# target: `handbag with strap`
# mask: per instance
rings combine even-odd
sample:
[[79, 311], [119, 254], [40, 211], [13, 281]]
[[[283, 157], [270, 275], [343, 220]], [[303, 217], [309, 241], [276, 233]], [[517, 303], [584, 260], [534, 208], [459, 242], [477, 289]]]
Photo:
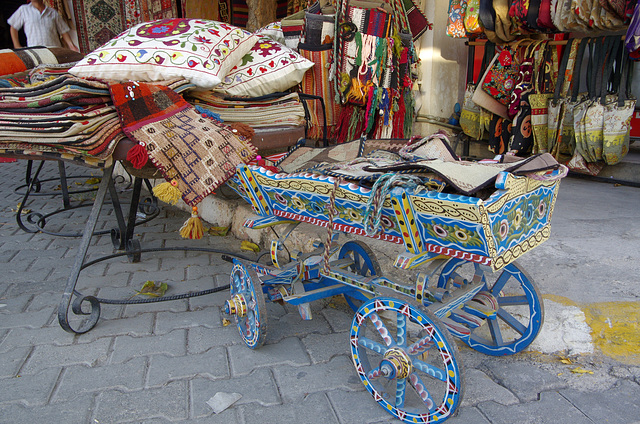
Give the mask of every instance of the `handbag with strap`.
[[[472, 99], [474, 93], [477, 86], [473, 79], [474, 73], [474, 67], [475, 47], [470, 46], [467, 71], [467, 86], [465, 92], [463, 104], [460, 119], [460, 125], [464, 133], [470, 137], [477, 140], [483, 138], [484, 129], [481, 124], [482, 108], [475, 103]], [[493, 57], [495, 49], [495, 45], [490, 42], [485, 42], [483, 59], [481, 63], [480, 76], [484, 73], [489, 57]]]
[[467, 0], [467, 7], [465, 12], [464, 23], [465, 29], [468, 34], [476, 34], [483, 33], [483, 28], [481, 22], [479, 18], [480, 14], [480, 0]]
[[473, 97], [474, 102], [495, 114], [508, 118], [507, 106], [511, 98], [511, 93], [517, 84], [520, 72], [517, 54], [519, 44], [523, 41], [519, 41], [513, 46], [507, 46], [494, 56], [486, 71], [481, 78]]
[[[583, 138], [586, 135], [584, 125], [583, 117], [590, 102], [588, 93], [579, 94], [580, 78], [580, 71], [582, 60], [582, 56], [589, 45], [593, 44], [595, 40], [589, 39], [583, 39], [580, 44], [572, 83], [572, 89], [571, 100], [565, 104], [565, 109], [564, 113], [562, 143], [568, 144], [573, 153], [567, 164], [568, 168], [573, 171], [590, 175], [597, 175], [602, 168], [603, 162], [588, 162], [584, 156], [586, 153], [584, 149]], [[591, 74], [588, 66], [586, 82], [589, 84]]]
[[466, 31], [464, 21], [467, 5], [467, 0], [450, 0], [449, 5], [448, 16], [446, 30], [447, 35], [454, 38], [462, 38], [466, 37]]
[[[567, 99], [569, 85], [565, 85], [565, 79], [568, 79], [570, 84], [580, 41], [575, 39], [569, 39], [565, 48], [560, 65], [554, 93], [547, 105], [547, 142], [546, 151], [550, 152], [559, 162], [565, 162], [571, 157], [572, 153], [567, 145], [562, 144], [563, 123], [565, 104]], [[563, 155], [569, 155], [566, 157], [560, 157]]]
[[557, 62], [557, 49], [552, 46], [546, 45], [540, 61], [535, 67], [533, 92], [529, 96], [529, 103], [531, 107], [531, 121], [533, 137], [533, 153], [543, 153], [547, 151], [548, 117], [548, 107], [549, 101], [553, 96], [553, 74], [554, 62]]
[[605, 106], [604, 115], [603, 140], [603, 149], [602, 156], [605, 163], [609, 165], [613, 165], [619, 163], [629, 150], [631, 119], [635, 109], [636, 103], [636, 99], [628, 99], [628, 92], [631, 87], [631, 81], [633, 74], [632, 70], [634, 62], [628, 59], [628, 54], [624, 48], [621, 48], [622, 56], [619, 66], [622, 70], [617, 100], [609, 103]]

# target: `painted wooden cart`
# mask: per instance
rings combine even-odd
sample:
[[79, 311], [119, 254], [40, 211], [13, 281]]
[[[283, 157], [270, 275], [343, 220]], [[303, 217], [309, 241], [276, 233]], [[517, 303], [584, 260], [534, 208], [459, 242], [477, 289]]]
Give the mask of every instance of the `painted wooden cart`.
[[[264, 343], [267, 333], [266, 301], [281, 301], [297, 306], [303, 319], [311, 319], [310, 301], [342, 294], [355, 312], [350, 332], [351, 355], [357, 374], [376, 402], [398, 419], [411, 423], [440, 422], [453, 415], [462, 400], [463, 376], [453, 335], [474, 349], [489, 355], [506, 355], [520, 352], [535, 339], [543, 323], [543, 302], [535, 283], [514, 261], [523, 254], [546, 240], [550, 234], [550, 221], [560, 182], [561, 171], [553, 171], [544, 178], [533, 178], [502, 172], [497, 176], [494, 193], [485, 199], [400, 187], [394, 188], [384, 200], [380, 221], [382, 225], [375, 238], [404, 245], [406, 251], [398, 256], [393, 266], [403, 269], [421, 267], [414, 283], [398, 282], [381, 275], [380, 267], [371, 249], [357, 239], [338, 244], [339, 232], [364, 235], [363, 212], [372, 189], [331, 177], [305, 173], [292, 174], [278, 173], [253, 165], [240, 165], [235, 176], [228, 184], [253, 206], [256, 216], [244, 222], [246, 227], [257, 228], [287, 224], [284, 234], [272, 241], [269, 265], [235, 260], [231, 276], [231, 297], [225, 305], [226, 312], [234, 316], [240, 335], [248, 347], [257, 348]], [[294, 228], [303, 222], [332, 228], [325, 243], [317, 243], [315, 252], [291, 255], [292, 260], [281, 265], [282, 246]]]

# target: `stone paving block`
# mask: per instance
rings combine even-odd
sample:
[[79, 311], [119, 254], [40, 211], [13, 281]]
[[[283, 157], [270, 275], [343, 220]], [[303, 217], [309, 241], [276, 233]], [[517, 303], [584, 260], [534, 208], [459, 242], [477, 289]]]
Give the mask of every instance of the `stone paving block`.
[[4, 379], [0, 379], [0, 385], [2, 388], [2, 395], [0, 398], [0, 404], [14, 402], [20, 402], [29, 406], [44, 405], [48, 400], [61, 371], [60, 368], [50, 368], [33, 375], [22, 375]]
[[108, 263], [107, 274], [105, 275], [117, 275], [120, 273], [139, 273], [144, 275], [148, 272], [154, 272], [159, 270], [160, 260], [154, 257], [153, 252], [149, 253], [143, 253], [140, 262], [134, 263], [129, 262], [126, 255], [109, 261], [104, 262]]
[[45, 423], [58, 423], [63, 422], [66, 424], [85, 424], [89, 422], [93, 401], [93, 395], [81, 395], [68, 402], [63, 402], [38, 406], [31, 406], [27, 407], [20, 404], [14, 404], [0, 405], [0, 424], [22, 424]]
[[186, 330], [178, 329], [164, 335], [152, 335], [144, 337], [116, 336], [110, 363], [120, 363], [134, 357], [156, 354], [164, 354], [170, 356], [182, 356], [186, 355]]
[[[8, 330], [4, 339], [0, 338], [0, 353], [8, 352], [13, 347], [31, 347], [39, 345], [71, 345], [75, 340], [74, 335], [66, 332], [59, 327], [54, 325], [40, 328], [15, 328]], [[84, 342], [85, 338], [81, 337], [77, 339], [80, 343]]]
[[195, 354], [204, 352], [216, 346], [231, 346], [240, 344], [248, 349], [240, 337], [236, 326], [233, 322], [230, 325], [212, 329], [203, 327], [197, 327], [188, 329], [188, 337], [187, 348], [189, 354]]
[[196, 327], [217, 328], [222, 326], [221, 322], [220, 311], [216, 308], [202, 309], [204, 310], [180, 312], [176, 313], [170, 312], [157, 312], [154, 334], [164, 334], [178, 328], [191, 328]]
[[214, 253], [206, 256], [195, 256], [189, 255], [185, 262], [189, 264], [186, 268], [187, 276], [190, 279], [196, 279], [204, 276], [211, 277], [218, 275], [227, 275], [227, 281], [232, 268], [232, 264], [226, 262], [214, 261], [213, 257], [221, 255], [217, 253]]
[[44, 345], [36, 346], [28, 360], [21, 370], [21, 374], [34, 374], [43, 369], [65, 366], [77, 365], [96, 366], [106, 363], [108, 357], [109, 349], [112, 343], [112, 339], [108, 338], [103, 338], [90, 343], [76, 344], [63, 346], [49, 345]]
[[0, 248], [0, 263], [7, 263], [11, 261], [18, 253], [18, 251], [12, 250], [8, 250], [10, 249], [4, 247], [4, 242]]
[[349, 331], [351, 327], [354, 314], [349, 308], [348, 312], [347, 310], [338, 309], [330, 306], [320, 311], [330, 325], [333, 331], [340, 332]]
[[599, 423], [610, 422], [629, 423], [640, 420], [640, 385], [622, 379], [615, 387], [603, 392], [587, 392], [571, 389], [561, 390], [560, 394], [594, 422]]
[[365, 390], [356, 373], [355, 369], [351, 361], [346, 356], [339, 356], [327, 363], [300, 367], [278, 366], [273, 368], [274, 375], [280, 389], [281, 396], [287, 401], [297, 399], [304, 394], [321, 392], [331, 390], [340, 389], [349, 391], [360, 390]]
[[302, 344], [298, 338], [293, 337], [285, 339], [273, 344], [266, 344], [259, 348], [254, 350], [249, 348], [244, 344], [232, 346], [228, 348], [232, 374], [234, 376], [245, 375], [260, 367], [270, 367], [278, 365], [288, 365], [294, 367], [312, 364]]
[[3, 277], [7, 282], [20, 284], [30, 282], [44, 282], [52, 272], [51, 266], [43, 267], [33, 267], [35, 260], [24, 267], [14, 268], [13, 263], [11, 269], [6, 272]]
[[[322, 423], [324, 424], [339, 423], [335, 413], [325, 393], [316, 393], [308, 395], [301, 401], [272, 406], [268, 408], [253, 404], [240, 407], [244, 421], [247, 423], [285, 423], [308, 424]], [[352, 424], [360, 421], [351, 421]]]
[[267, 324], [269, 328], [267, 342], [275, 342], [288, 337], [303, 337], [312, 334], [329, 334], [331, 330], [330, 326], [321, 314], [314, 314], [313, 320], [303, 320], [297, 311], [294, 313], [288, 313], [279, 319], [269, 319]]
[[[393, 418], [392, 416], [376, 403], [372, 396], [365, 390], [363, 385], [359, 383], [363, 390], [357, 391], [333, 390], [328, 392], [327, 395], [339, 419], [340, 423], [371, 423], [389, 420]], [[399, 423], [401, 421], [394, 420]]]
[[32, 349], [26, 346], [24, 347], [16, 347], [7, 351], [2, 353], [2, 361], [0, 361], [0, 379], [7, 378], [11, 378], [16, 376], [21, 366], [25, 361], [31, 350]]
[[302, 339], [302, 341], [313, 363], [326, 363], [334, 357], [340, 355], [348, 355], [350, 352], [349, 333], [345, 332], [338, 332], [324, 335], [318, 334], [312, 334]]
[[491, 400], [503, 405], [510, 405], [519, 403], [518, 398], [508, 390], [496, 383], [483, 372], [479, 370], [466, 368], [464, 369], [463, 406], [474, 406], [482, 402]]
[[0, 311], [0, 329], [7, 329], [24, 327], [35, 328], [39, 328], [45, 326], [50, 320], [54, 313], [54, 310], [50, 309], [45, 309], [34, 312], [10, 313], [2, 308]]
[[60, 285], [60, 292], [45, 292], [34, 295], [31, 300], [28, 304], [25, 310], [29, 312], [34, 312], [45, 309], [56, 309], [60, 301], [62, 291], [63, 291], [62, 285]]
[[[221, 290], [221, 291], [206, 295], [197, 297], [193, 297], [189, 298], [190, 310], [195, 310], [204, 308], [215, 307], [219, 309], [223, 307], [225, 303], [230, 297], [230, 291], [226, 289]], [[219, 287], [228, 286], [229, 282], [228, 275], [227, 278], [220, 283], [215, 281], [211, 287]]]
[[497, 359], [493, 361], [488, 361], [483, 364], [483, 371], [489, 375], [492, 379], [512, 392], [522, 401], [531, 401], [537, 399], [537, 394], [544, 391], [561, 389], [567, 387], [567, 383], [563, 382], [555, 375], [538, 367], [534, 364], [519, 362], [515, 363], [513, 362], [501, 361]]
[[34, 298], [34, 295], [29, 293], [30, 294], [23, 294], [11, 296], [4, 296], [0, 297], [0, 303], [4, 305], [2, 308], [0, 308], [1, 313], [12, 313], [12, 314], [25, 312], [32, 299]]
[[[195, 292], [213, 289], [214, 288], [219, 287], [216, 282], [213, 276], [204, 276], [197, 278], [193, 279], [189, 278], [185, 279], [183, 283], [185, 286], [184, 292]], [[193, 296], [196, 297], [203, 297], [201, 296]], [[206, 297], [208, 295], [202, 295]]]
[[126, 305], [122, 317], [132, 317], [142, 313], [163, 312], [174, 312], [172, 313], [185, 312], [188, 310], [188, 299], [180, 299], [168, 301]]
[[[104, 337], [121, 336], [131, 336], [136, 337], [151, 336], [153, 332], [154, 315], [150, 313], [146, 314], [141, 314], [134, 317], [110, 319], [106, 319], [105, 308], [103, 308], [101, 318], [93, 329], [87, 333], [77, 336], [76, 339], [79, 343], [88, 343]], [[114, 305], [106, 305], [112, 308]]]
[[505, 406], [491, 401], [479, 404], [477, 407], [487, 418], [493, 424], [537, 424], [551, 422], [578, 424], [593, 424], [593, 422], [557, 392], [553, 391], [542, 392], [539, 401], [535, 401], [514, 405]]
[[147, 366], [147, 362], [145, 358], [135, 358], [127, 362], [120, 364], [105, 365], [105, 364], [93, 367], [89, 367], [81, 365], [71, 366], [65, 369], [62, 375], [51, 402], [70, 401], [80, 394], [97, 392], [101, 392], [111, 389], [119, 389], [127, 391], [139, 390], [144, 387], [144, 376]]
[[476, 407], [466, 407], [462, 406], [464, 407], [459, 408], [456, 416], [451, 417], [447, 419], [446, 424], [491, 424]]
[[134, 272], [130, 284], [133, 287], [140, 289], [146, 281], [153, 281], [158, 284], [163, 283], [167, 283], [169, 287], [167, 294], [174, 293], [181, 293], [185, 290], [182, 289], [186, 280], [183, 266], [177, 266], [174, 264], [173, 268], [169, 270], [151, 270], [143, 272]]
[[126, 392], [119, 390], [110, 390], [100, 393], [96, 399], [96, 407], [91, 422], [105, 423], [145, 421], [156, 418], [165, 418], [172, 421], [188, 418], [187, 381], [177, 381], [160, 388], [148, 389], [130, 392]]
[[231, 393], [238, 393], [243, 396], [232, 406], [235, 407], [242, 405], [256, 403], [263, 406], [279, 405], [281, 401], [276, 384], [271, 373], [268, 369], [259, 369], [254, 372], [246, 376], [230, 379], [211, 380], [203, 378], [195, 378], [191, 380], [191, 394], [193, 417], [204, 417], [212, 414], [212, 409], [206, 402], [218, 392]]
[[191, 378], [195, 376], [202, 376], [214, 379], [228, 378], [230, 376], [229, 367], [229, 363], [226, 350], [222, 347], [217, 347], [200, 354], [191, 354], [184, 357], [170, 357], [163, 355], [151, 355], [150, 362], [146, 386], [150, 387], [162, 385], [173, 380]]

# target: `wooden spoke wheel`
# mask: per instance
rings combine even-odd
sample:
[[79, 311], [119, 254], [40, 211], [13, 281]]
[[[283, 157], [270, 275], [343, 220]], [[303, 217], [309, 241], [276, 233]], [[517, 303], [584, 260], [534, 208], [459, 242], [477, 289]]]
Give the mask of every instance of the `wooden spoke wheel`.
[[514, 354], [521, 351], [531, 344], [540, 331], [544, 318], [543, 302], [539, 291], [533, 280], [514, 262], [498, 272], [484, 271], [488, 268], [460, 259], [452, 258], [444, 265], [438, 281], [438, 288], [451, 288], [454, 282], [459, 285], [465, 281], [484, 281], [484, 287], [471, 301], [466, 303], [462, 310], [481, 318], [481, 325], [471, 329], [471, 336], [461, 339], [472, 348], [483, 353], [496, 356]]
[[463, 384], [461, 370], [457, 362], [458, 351], [454, 340], [437, 318], [428, 311], [398, 299], [377, 297], [364, 303], [357, 312], [353, 320], [350, 337], [352, 358], [357, 372], [365, 387], [382, 408], [401, 421], [409, 423], [426, 423], [441, 422], [452, 415], [461, 402]]
[[[359, 241], [348, 241], [342, 246], [338, 255], [338, 259], [342, 259], [349, 258], [353, 263], [345, 269], [363, 277], [369, 277], [381, 274], [381, 269], [373, 251], [364, 243]], [[359, 292], [354, 292], [354, 294], [345, 294], [344, 296], [349, 306], [356, 312], [366, 298], [364, 294]]]
[[267, 316], [264, 296], [261, 282], [255, 270], [249, 265], [247, 265], [240, 261], [234, 259], [234, 265], [230, 277], [230, 289], [231, 299], [226, 301], [225, 308], [226, 313], [234, 316], [240, 335], [247, 346], [252, 349], [256, 349], [264, 344], [266, 338], [267, 328]]

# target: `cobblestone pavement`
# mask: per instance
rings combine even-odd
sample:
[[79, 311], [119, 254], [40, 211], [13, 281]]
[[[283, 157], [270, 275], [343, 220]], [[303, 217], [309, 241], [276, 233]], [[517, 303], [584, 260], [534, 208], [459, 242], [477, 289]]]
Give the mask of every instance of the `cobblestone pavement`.
[[[234, 325], [225, 326], [221, 309], [228, 291], [193, 298], [143, 305], [102, 305], [102, 316], [94, 329], [77, 337], [60, 329], [56, 310], [80, 239], [25, 232], [17, 227], [14, 210], [22, 197], [14, 191], [24, 176], [25, 162], [0, 165], [0, 359], [0, 423], [164, 423], [168, 422], [237, 423], [397, 423], [375, 402], [358, 379], [348, 353], [348, 332], [352, 315], [339, 298], [313, 303], [314, 320], [303, 321], [295, 308], [269, 302], [267, 345], [252, 351], [243, 344]], [[508, 357], [487, 357], [460, 345], [460, 358], [465, 370], [465, 395], [458, 416], [447, 420], [451, 423], [635, 423], [640, 415], [640, 368], [598, 353], [570, 356], [571, 365], [559, 360], [568, 353], [544, 354], [531, 351]], [[145, 281], [170, 282], [169, 294], [227, 285], [231, 266], [217, 255], [194, 252], [158, 252], [143, 254], [140, 263], [128, 263], [126, 255], [100, 262], [82, 272], [78, 288], [82, 293], [107, 298], [127, 298], [135, 295]], [[230, 236], [184, 242], [176, 232], [187, 217], [186, 213], [166, 206], [157, 219], [135, 228], [143, 247], [202, 246], [238, 252], [239, 241]], [[90, 208], [81, 208], [49, 217], [46, 228], [80, 231]], [[241, 399], [217, 416], [206, 402], [218, 392], [242, 394]], [[89, 256], [93, 258], [112, 253], [110, 235], [93, 236]], [[26, 208], [50, 211], [62, 205], [59, 197], [35, 197]], [[114, 225], [113, 212], [105, 206], [98, 226], [104, 230]], [[618, 195], [627, 198], [639, 195], [637, 189], [622, 188]], [[600, 186], [604, 185], [583, 181], [571, 181], [568, 187]], [[55, 177], [58, 171], [54, 163], [46, 163], [46, 176]], [[88, 175], [86, 169], [67, 166], [70, 175]], [[559, 207], [557, 220], [572, 208]], [[635, 252], [624, 252], [638, 260], [637, 243]], [[563, 278], [569, 278], [573, 270], [567, 269]], [[70, 182], [73, 188], [84, 177]], [[90, 194], [74, 195], [76, 201]], [[593, 373], [576, 373], [579, 368]]]

